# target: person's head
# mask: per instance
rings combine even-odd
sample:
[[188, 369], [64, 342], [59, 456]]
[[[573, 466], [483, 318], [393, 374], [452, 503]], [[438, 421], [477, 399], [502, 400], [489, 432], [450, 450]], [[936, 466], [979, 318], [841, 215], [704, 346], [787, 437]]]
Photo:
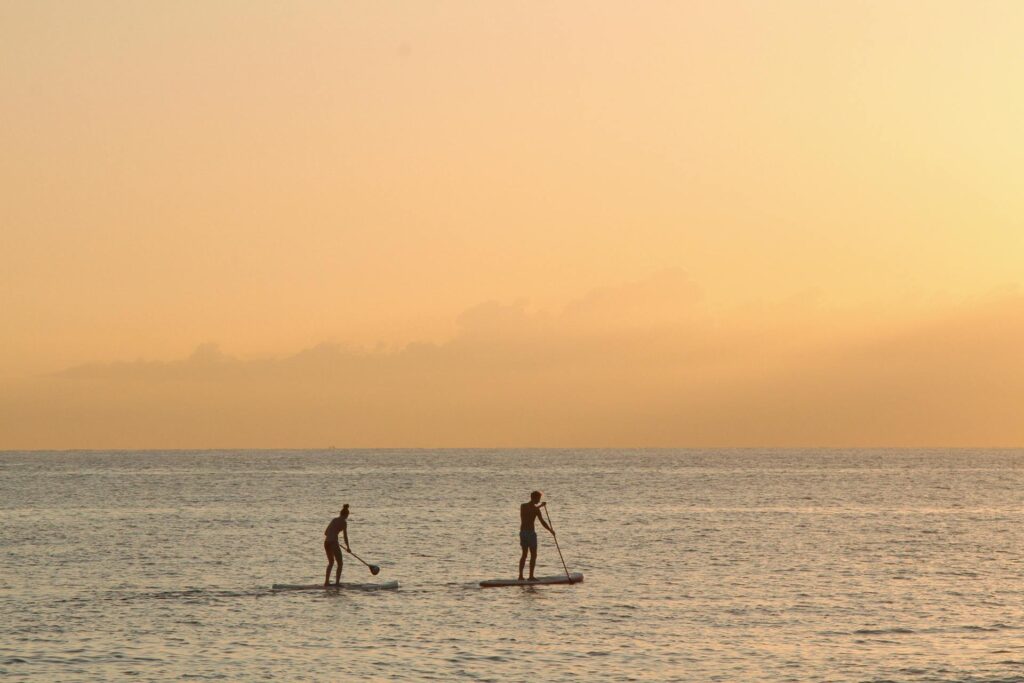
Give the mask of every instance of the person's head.
[[345, 503], [347, 504], [344, 504], [342, 509], [340, 512], [340, 516], [346, 519], [349, 515], [349, 504]]
[[531, 501], [534, 505], [540, 502], [542, 495], [541, 491], [533, 491], [530, 496]]

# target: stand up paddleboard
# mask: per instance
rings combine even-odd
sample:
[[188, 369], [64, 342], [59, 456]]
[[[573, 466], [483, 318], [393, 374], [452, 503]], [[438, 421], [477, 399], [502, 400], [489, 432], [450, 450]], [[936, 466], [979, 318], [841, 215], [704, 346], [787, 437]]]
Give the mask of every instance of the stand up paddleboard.
[[564, 574], [552, 576], [540, 577], [533, 581], [528, 580], [508, 579], [493, 579], [480, 582], [480, 587], [499, 587], [545, 585], [572, 584], [583, 582], [584, 578], [582, 573], [572, 573], [567, 576]]
[[274, 584], [271, 589], [278, 591], [329, 590], [381, 590], [396, 589], [400, 587], [398, 581], [392, 581], [383, 583], [347, 583], [325, 585], [321, 584], [296, 585], [290, 584]]

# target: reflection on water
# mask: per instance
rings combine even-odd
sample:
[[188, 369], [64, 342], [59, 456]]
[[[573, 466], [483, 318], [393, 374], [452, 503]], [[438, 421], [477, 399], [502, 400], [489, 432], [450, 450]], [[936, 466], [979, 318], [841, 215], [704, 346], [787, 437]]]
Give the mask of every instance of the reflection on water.
[[[0, 454], [0, 675], [10, 678], [97, 680], [129, 678], [492, 680], [550, 679], [637, 680], [1024, 681], [1024, 451], [419, 451]], [[546, 492], [569, 568], [587, 575], [582, 585], [480, 590], [478, 580], [516, 575], [518, 559], [518, 506], [535, 487]], [[273, 592], [270, 585], [323, 580], [322, 529], [344, 501], [351, 503], [350, 537], [354, 551], [383, 570], [375, 580], [362, 565], [346, 557], [345, 581], [399, 580], [399, 591]], [[538, 576], [562, 572], [554, 546], [542, 531]]]

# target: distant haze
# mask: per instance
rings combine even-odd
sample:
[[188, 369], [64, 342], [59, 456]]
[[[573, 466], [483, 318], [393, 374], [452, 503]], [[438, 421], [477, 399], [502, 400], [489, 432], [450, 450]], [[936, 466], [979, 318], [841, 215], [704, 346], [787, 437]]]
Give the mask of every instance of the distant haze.
[[439, 446], [1024, 445], [1024, 150], [1021, 66], [1024, 2], [648, 2], [477, 3], [53, 2], [38, 0], [0, 8], [0, 448]]

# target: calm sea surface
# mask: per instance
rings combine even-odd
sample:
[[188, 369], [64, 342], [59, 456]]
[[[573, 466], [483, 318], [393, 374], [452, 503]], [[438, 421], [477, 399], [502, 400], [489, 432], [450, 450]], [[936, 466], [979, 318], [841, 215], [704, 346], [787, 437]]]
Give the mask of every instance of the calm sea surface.
[[[870, 681], [1024, 681], [1024, 451], [412, 451], [0, 453], [0, 676], [7, 680], [515, 680]], [[480, 590], [478, 580], [514, 576], [518, 557], [518, 506], [535, 487], [544, 491], [569, 569], [586, 574], [582, 585]], [[400, 580], [398, 592], [274, 593], [271, 584], [323, 581], [322, 529], [344, 502], [351, 504], [350, 536], [354, 551], [383, 567], [377, 580]], [[538, 575], [562, 571], [551, 537], [542, 531]], [[346, 580], [373, 581], [365, 566], [346, 561]]]

